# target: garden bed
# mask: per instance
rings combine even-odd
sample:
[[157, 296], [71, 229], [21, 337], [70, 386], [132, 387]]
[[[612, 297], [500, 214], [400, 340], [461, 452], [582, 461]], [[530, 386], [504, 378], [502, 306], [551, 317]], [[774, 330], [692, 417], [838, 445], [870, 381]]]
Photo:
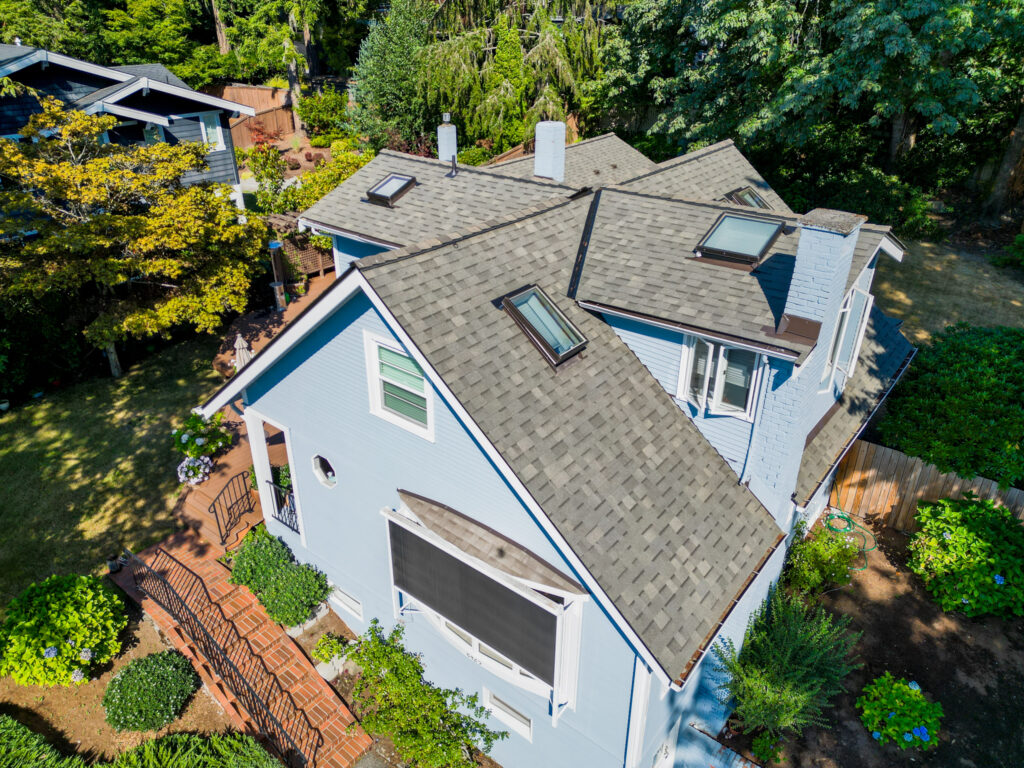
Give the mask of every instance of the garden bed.
[[[920, 580], [905, 567], [907, 537], [890, 529], [874, 529], [880, 546], [868, 556], [868, 570], [855, 573], [852, 585], [826, 594], [820, 600], [829, 609], [852, 618], [851, 628], [863, 632], [856, 649], [864, 665], [849, 677], [846, 691], [825, 716], [834, 726], [830, 729], [807, 729], [801, 739], [786, 745], [784, 765], [805, 768], [887, 768], [891, 766], [990, 766], [1000, 768], [1024, 765], [1024, 620], [990, 618], [970, 619], [962, 615], [942, 613], [924, 589]], [[860, 721], [854, 702], [863, 686], [888, 669], [897, 676], [917, 681], [932, 699], [942, 703], [945, 713], [937, 747], [926, 752], [875, 743]]]
[[65, 754], [77, 754], [89, 760], [111, 760], [124, 750], [133, 747], [154, 736], [175, 732], [211, 733], [230, 731], [230, 722], [221, 708], [203, 686], [198, 690], [178, 720], [160, 731], [151, 733], [117, 732], [105, 722], [102, 698], [110, 679], [130, 661], [171, 647], [148, 617], [133, 616], [126, 631], [124, 650], [98, 677], [83, 685], [64, 687], [19, 686], [9, 678], [0, 678], [0, 713], [9, 715], [35, 731], [43, 734]]

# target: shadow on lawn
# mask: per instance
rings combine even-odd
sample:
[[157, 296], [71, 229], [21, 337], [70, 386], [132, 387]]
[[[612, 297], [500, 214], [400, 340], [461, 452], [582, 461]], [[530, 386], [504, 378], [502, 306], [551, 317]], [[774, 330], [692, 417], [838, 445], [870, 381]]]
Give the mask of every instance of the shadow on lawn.
[[[891, 530], [875, 528], [880, 548], [869, 554], [867, 570], [857, 573], [851, 586], [823, 596], [822, 603], [832, 611], [851, 617], [851, 628], [863, 633], [856, 649], [864, 665], [847, 680], [847, 690], [826, 715], [833, 729], [808, 729], [801, 739], [787, 746], [786, 764], [800, 768], [882, 768], [897, 766], [1017, 768], [1024, 764], [1024, 621], [1019, 619], [969, 618], [959, 614], [945, 614], [934, 604], [916, 576], [905, 566], [907, 537]], [[860, 722], [854, 703], [864, 685], [887, 670], [920, 683], [925, 693], [942, 704], [945, 712], [938, 746], [924, 753], [876, 743]]]

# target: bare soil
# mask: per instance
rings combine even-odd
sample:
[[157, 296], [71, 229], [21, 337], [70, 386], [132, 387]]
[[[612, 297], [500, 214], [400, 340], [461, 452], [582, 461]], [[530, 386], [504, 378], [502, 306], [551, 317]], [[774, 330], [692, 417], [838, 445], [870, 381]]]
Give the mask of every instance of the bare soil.
[[[960, 614], [945, 614], [933, 603], [918, 578], [905, 567], [907, 536], [893, 530], [875, 528], [879, 549], [868, 554], [868, 569], [855, 573], [852, 585], [827, 594], [820, 600], [830, 611], [851, 617], [851, 628], [863, 633], [856, 649], [864, 665], [850, 676], [846, 691], [826, 716], [834, 728], [806, 730], [802, 738], [786, 746], [784, 765], [796, 768], [889, 768], [917, 766], [940, 768], [1019, 768], [1024, 765], [1024, 619], [968, 618]], [[918, 681], [927, 695], [943, 704], [945, 714], [936, 747], [926, 752], [898, 749], [894, 744], [878, 745], [862, 725], [854, 703], [862, 687], [887, 670], [898, 676]]]
[[132, 617], [126, 633], [124, 651], [97, 677], [81, 686], [61, 687], [18, 686], [9, 678], [0, 678], [0, 713], [9, 715], [36, 731], [42, 733], [65, 754], [77, 754], [88, 760], [112, 760], [116, 755], [153, 737], [175, 732], [213, 733], [230, 730], [230, 722], [220, 706], [203, 686], [198, 690], [179, 719], [160, 731], [143, 733], [118, 733], [105, 722], [102, 698], [110, 679], [130, 660], [172, 648], [149, 617]]

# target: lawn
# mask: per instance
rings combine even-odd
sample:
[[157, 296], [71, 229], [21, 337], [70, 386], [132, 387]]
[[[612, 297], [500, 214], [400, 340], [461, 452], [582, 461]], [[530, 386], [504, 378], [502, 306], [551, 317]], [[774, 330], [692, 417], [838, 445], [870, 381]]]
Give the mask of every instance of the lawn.
[[138, 549], [160, 540], [177, 527], [172, 511], [179, 491], [175, 470], [178, 456], [171, 447], [169, 438], [173, 425], [223, 381], [210, 367], [219, 339], [205, 337], [174, 345], [129, 370], [120, 380], [98, 379], [43, 396], [41, 400], [16, 408], [0, 418], [0, 487], [4, 488], [0, 505], [0, 607], [31, 582], [52, 573], [83, 572], [102, 573], [106, 556], [125, 546]]
[[907, 253], [902, 264], [885, 257], [880, 258], [873, 289], [878, 306], [889, 315], [904, 320], [904, 332], [910, 341], [917, 344], [927, 341], [934, 332], [961, 321], [974, 325], [993, 325], [1024, 326], [1024, 271], [995, 266], [983, 255], [953, 244], [909, 243]]

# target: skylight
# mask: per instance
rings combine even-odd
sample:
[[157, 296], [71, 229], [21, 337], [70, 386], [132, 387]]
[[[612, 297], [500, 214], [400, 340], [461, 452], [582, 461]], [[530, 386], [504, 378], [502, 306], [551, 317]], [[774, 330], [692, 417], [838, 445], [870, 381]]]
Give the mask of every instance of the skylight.
[[771, 206], [751, 187], [747, 186], [733, 191], [727, 194], [726, 198], [730, 201], [737, 204], [762, 209], [771, 210]]
[[697, 247], [698, 254], [702, 256], [719, 256], [728, 259], [737, 259], [747, 262], [758, 262], [774, 241], [782, 226], [780, 222], [729, 214], [725, 214], [716, 223]]
[[370, 201], [390, 207], [416, 183], [415, 177], [401, 174], [390, 174], [368, 190], [367, 195]]
[[588, 341], [582, 334], [564, 315], [538, 286], [530, 286], [502, 299], [502, 306], [541, 352], [550, 365], [555, 367], [582, 350]]

